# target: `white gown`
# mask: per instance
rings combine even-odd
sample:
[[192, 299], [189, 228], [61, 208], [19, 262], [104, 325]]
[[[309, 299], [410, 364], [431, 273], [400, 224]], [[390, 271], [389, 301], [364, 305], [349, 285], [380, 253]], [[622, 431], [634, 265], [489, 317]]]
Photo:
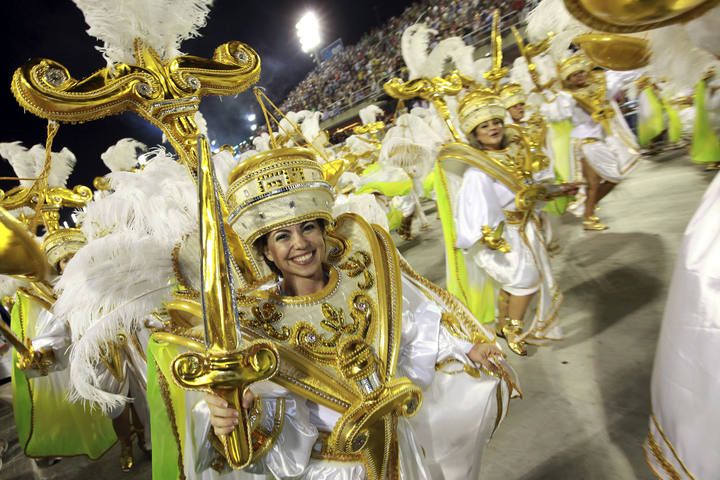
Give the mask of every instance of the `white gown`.
[[554, 339], [560, 338], [562, 334], [558, 326], [554, 324], [560, 302], [560, 295], [553, 277], [550, 263], [543, 237], [532, 216], [522, 231], [517, 225], [506, 222], [503, 237], [511, 247], [508, 254], [488, 248], [481, 242], [483, 226], [497, 227], [500, 222], [506, 220], [503, 211], [515, 211], [515, 193], [477, 168], [469, 167], [464, 174], [455, 205], [456, 247], [464, 250], [466, 255], [470, 256], [476, 266], [485, 272], [508, 293], [520, 296], [529, 295], [539, 292], [533, 325], [525, 331], [531, 337]]
[[[440, 324], [443, 309], [408, 277], [403, 276], [403, 321], [398, 376], [406, 376], [423, 389], [423, 405], [417, 415], [410, 419], [399, 418], [398, 426], [401, 478], [405, 480], [462, 480], [478, 478], [480, 461], [484, 447], [507, 410], [509, 395], [506, 383], [484, 374], [480, 379], [463, 373], [453, 374], [436, 371], [436, 366], [446, 360], [456, 359], [460, 366], [472, 364], [466, 355], [473, 345], [453, 336]], [[350, 480], [366, 479], [364, 466], [358, 463], [332, 462], [310, 458], [319, 430], [330, 431], [340, 417], [339, 413], [293, 394], [270, 381], [252, 386], [256, 395], [263, 399], [263, 420], [270, 428], [277, 398], [284, 398], [286, 403], [285, 424], [277, 441], [266, 455], [245, 470], [220, 474], [209, 468], [214, 452], [207, 438], [210, 430], [209, 411], [206, 404], [196, 392], [187, 392], [188, 398], [195, 399], [192, 415], [187, 416], [191, 424], [187, 430], [189, 451], [184, 452], [185, 478], [198, 480], [237, 479]]]
[[649, 434], [644, 446], [648, 463], [658, 477], [663, 479], [700, 480], [720, 478], [720, 377], [717, 370], [720, 363], [720, 175], [717, 175], [708, 189], [687, 228], [678, 254], [656, 352], [652, 381], [652, 414], [649, 424]]
[[625, 72], [606, 71], [605, 75], [606, 79], [606, 99], [615, 113], [610, 122], [612, 134], [605, 132], [601, 124], [597, 122], [573, 100], [572, 121], [574, 126], [571, 136], [573, 140], [573, 147], [570, 152], [575, 156], [575, 163], [579, 163], [579, 157], [584, 157], [593, 169], [605, 180], [618, 184], [632, 169], [636, 164], [639, 158], [639, 148], [635, 136], [629, 128], [614, 99], [615, 96], [626, 83], [638, 77], [639, 73], [635, 71]]

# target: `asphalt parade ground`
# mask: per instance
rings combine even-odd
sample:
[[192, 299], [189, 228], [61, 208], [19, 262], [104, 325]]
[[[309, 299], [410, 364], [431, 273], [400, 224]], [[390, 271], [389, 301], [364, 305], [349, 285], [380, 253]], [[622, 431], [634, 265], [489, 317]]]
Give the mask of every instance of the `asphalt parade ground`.
[[[512, 401], [508, 415], [484, 452], [482, 480], [611, 479], [652, 479], [641, 451], [650, 412], [650, 382], [656, 342], [676, 254], [683, 231], [713, 176], [692, 165], [686, 155], [676, 154], [643, 159], [627, 179], [601, 203], [600, 218], [612, 228], [604, 232], [583, 232], [580, 220], [568, 215], [557, 222], [556, 233], [562, 247], [552, 260], [554, 272], [565, 298], [559, 315], [565, 338], [546, 347], [532, 348], [526, 358], [511, 355], [510, 360], [519, 375], [525, 398]], [[151, 479], [151, 462], [136, 450], [136, 466], [130, 474], [120, 472], [117, 446], [95, 463], [82, 458], [69, 458], [49, 467], [39, 467], [24, 455], [18, 443], [12, 412], [10, 383], [0, 387], [0, 437], [10, 442], [0, 473], [0, 479]], [[431, 202], [425, 203], [431, 229], [419, 232], [419, 222], [415, 222], [416, 239], [407, 242], [392, 234], [401, 252], [421, 274], [444, 286], [445, 269], [442, 230]]]

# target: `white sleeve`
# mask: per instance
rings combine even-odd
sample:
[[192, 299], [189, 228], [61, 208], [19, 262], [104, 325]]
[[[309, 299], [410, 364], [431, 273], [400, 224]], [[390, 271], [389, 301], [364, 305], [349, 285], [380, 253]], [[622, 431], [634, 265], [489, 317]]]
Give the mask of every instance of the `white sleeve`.
[[621, 90], [629, 83], [635, 81], [640, 77], [642, 72], [638, 70], [620, 71], [609, 70], [605, 72], [606, 84], [606, 95], [607, 99], [612, 100], [617, 94]]
[[494, 228], [504, 219], [501, 202], [497, 197], [493, 184], [493, 180], [483, 172], [475, 168], [469, 168], [464, 174], [461, 187], [458, 193], [455, 212], [456, 242], [456, 247], [463, 249], [469, 248], [483, 238], [482, 227], [487, 226]]
[[406, 376], [423, 389], [427, 388], [432, 382], [434, 377], [436, 364], [448, 358], [454, 358], [465, 363], [469, 363], [467, 355], [472, 347], [472, 343], [454, 337], [441, 325], [442, 309], [438, 304], [428, 298], [407, 280], [403, 276], [403, 312], [401, 346], [399, 365], [402, 375]]
[[545, 102], [540, 107], [540, 111], [542, 115], [547, 121], [549, 123], [554, 123], [569, 119], [572, 119], [575, 101], [570, 93], [564, 92], [559, 92], [552, 101]]

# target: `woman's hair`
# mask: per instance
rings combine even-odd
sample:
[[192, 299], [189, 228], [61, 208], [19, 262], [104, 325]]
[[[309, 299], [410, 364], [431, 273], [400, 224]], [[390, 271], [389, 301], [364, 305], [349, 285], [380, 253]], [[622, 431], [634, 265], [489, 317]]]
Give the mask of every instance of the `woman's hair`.
[[[267, 246], [269, 235], [273, 232], [271, 231], [263, 235], [254, 242], [254, 247], [266, 264], [276, 275], [280, 276], [283, 274], [276, 265], [265, 256], [265, 250]], [[319, 223], [319, 225], [324, 235], [326, 229], [326, 224], [325, 220], [319, 218], [313, 220]], [[305, 223], [312, 220], [308, 220], [303, 222], [297, 222], [300, 223]]]

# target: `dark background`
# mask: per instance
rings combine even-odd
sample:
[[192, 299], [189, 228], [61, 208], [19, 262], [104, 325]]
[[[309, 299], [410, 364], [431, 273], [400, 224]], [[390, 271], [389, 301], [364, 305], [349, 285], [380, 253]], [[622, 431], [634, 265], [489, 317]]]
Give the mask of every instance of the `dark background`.
[[[345, 45], [355, 44], [363, 34], [403, 11], [412, 1], [390, 0], [369, 2], [361, 1], [316, 0], [312, 1], [274, 0], [257, 1], [216, 0], [200, 37], [183, 42], [181, 50], [186, 53], [210, 58], [215, 47], [230, 40], [240, 40], [252, 46], [261, 55], [262, 71], [259, 85], [266, 87], [268, 96], [279, 104], [285, 96], [314, 66], [310, 57], [301, 51], [295, 30], [295, 24], [306, 10], [314, 10], [321, 21], [323, 46], [340, 37]], [[87, 28], [81, 11], [69, 0], [4, 0], [2, 12], [5, 16], [6, 26], [0, 33], [4, 50], [2, 60], [2, 94], [0, 142], [22, 141], [26, 147], [45, 142], [46, 122], [22, 110], [10, 92], [10, 80], [15, 69], [32, 57], [52, 58], [66, 66], [74, 78], [80, 79], [107, 65], [95, 47], [99, 42], [85, 33]], [[91, 185], [93, 178], [107, 172], [99, 155], [121, 138], [132, 137], [150, 146], [162, 143], [160, 131], [133, 114], [128, 113], [80, 125], [62, 125], [54, 142], [53, 151], [66, 147], [76, 154], [78, 162], [67, 186], [80, 184]], [[218, 144], [237, 144], [251, 135], [246, 115], [260, 112], [251, 93], [246, 92], [236, 97], [204, 97], [200, 109], [208, 123], [210, 137]], [[12, 176], [13, 172], [5, 160], [0, 158], [0, 176]], [[8, 190], [15, 182], [1, 181], [0, 188]]]

